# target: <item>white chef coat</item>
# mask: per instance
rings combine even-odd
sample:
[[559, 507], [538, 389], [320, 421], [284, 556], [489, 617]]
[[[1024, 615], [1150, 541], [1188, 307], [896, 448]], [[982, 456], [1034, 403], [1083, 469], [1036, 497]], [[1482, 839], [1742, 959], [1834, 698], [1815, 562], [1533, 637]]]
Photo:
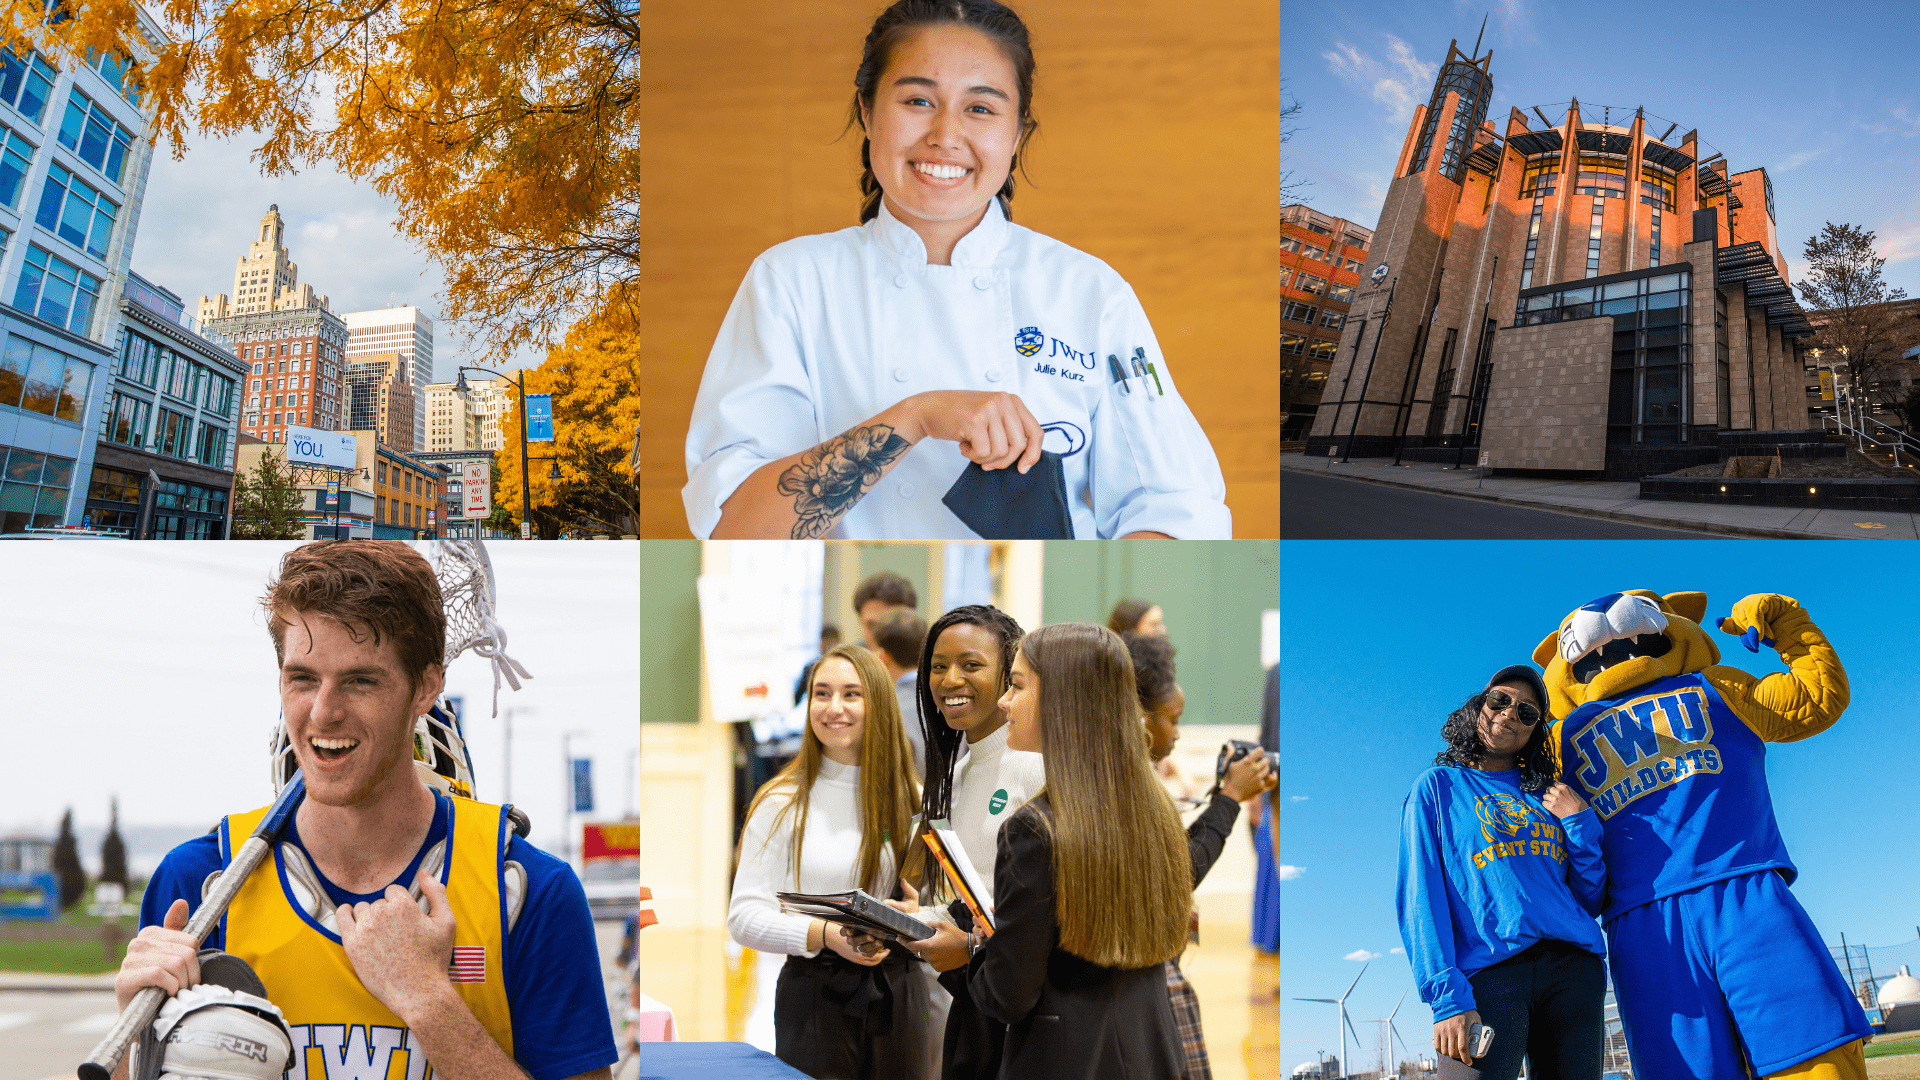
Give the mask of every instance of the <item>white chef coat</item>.
[[[691, 530], [704, 539], [718, 524], [722, 505], [755, 469], [841, 434], [912, 394], [935, 390], [1007, 391], [1017, 394], [1048, 432], [1044, 449], [1070, 454], [1062, 460], [1074, 536], [1110, 538], [1148, 529], [1183, 539], [1231, 538], [1223, 478], [1210, 443], [1182, 399], [1137, 297], [1118, 273], [1098, 259], [1007, 220], [995, 199], [979, 224], [958, 242], [949, 265], [930, 265], [920, 237], [884, 207], [864, 225], [783, 242], [755, 259], [718, 334], [704, 371], [685, 448], [689, 480], [682, 492]], [[847, 539], [966, 539], [978, 536], [940, 501], [968, 464], [956, 442], [922, 439], [827, 535]], [[1131, 358], [1141, 348], [1159, 376], [1134, 377]], [[1120, 358], [1125, 386], [1112, 380], [1108, 355]]]

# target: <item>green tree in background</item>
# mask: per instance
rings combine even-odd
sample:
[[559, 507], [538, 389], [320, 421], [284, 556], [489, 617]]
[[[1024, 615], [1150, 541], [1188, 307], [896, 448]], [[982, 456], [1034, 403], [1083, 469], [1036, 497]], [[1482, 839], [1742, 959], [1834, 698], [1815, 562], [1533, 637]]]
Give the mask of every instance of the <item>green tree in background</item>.
[[120, 884], [123, 888], [128, 885], [125, 844], [118, 831], [117, 818], [117, 797], [113, 798], [109, 829], [102, 843], [101, 854], [102, 870], [98, 881]]
[[284, 458], [267, 449], [262, 453], [252, 474], [236, 474], [233, 498], [233, 521], [232, 538], [237, 539], [302, 539], [305, 529], [299, 519], [303, 510], [301, 491], [292, 481], [290, 473], [284, 466]]
[[63, 816], [52, 859], [52, 866], [59, 883], [59, 908], [63, 911], [77, 902], [85, 892], [86, 876], [80, 862], [77, 850], [77, 842], [72, 829], [72, 812], [70, 807]]

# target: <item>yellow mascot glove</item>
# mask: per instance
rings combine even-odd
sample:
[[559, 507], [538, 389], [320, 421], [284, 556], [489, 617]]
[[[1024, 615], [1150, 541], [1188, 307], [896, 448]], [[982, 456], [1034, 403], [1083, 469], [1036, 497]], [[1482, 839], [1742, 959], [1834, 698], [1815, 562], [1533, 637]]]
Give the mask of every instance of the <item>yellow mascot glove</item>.
[[1748, 595], [1735, 604], [1731, 615], [1720, 620], [1719, 627], [1725, 633], [1739, 637], [1744, 647], [1750, 652], [1757, 653], [1761, 643], [1772, 648], [1779, 636], [1773, 629], [1773, 622], [1786, 612], [1800, 610], [1797, 600], [1783, 595], [1767, 593]]
[[1792, 597], [1769, 593], [1748, 595], [1735, 604], [1732, 613], [1717, 624], [1723, 632], [1740, 637], [1746, 648], [1757, 653], [1760, 643], [1776, 649], [1790, 670], [1760, 678], [1734, 668], [1713, 666], [1703, 672], [1720, 691], [1729, 705], [1764, 740], [1772, 742], [1796, 741], [1826, 729], [1842, 714], [1850, 696], [1845, 671], [1827, 638]]

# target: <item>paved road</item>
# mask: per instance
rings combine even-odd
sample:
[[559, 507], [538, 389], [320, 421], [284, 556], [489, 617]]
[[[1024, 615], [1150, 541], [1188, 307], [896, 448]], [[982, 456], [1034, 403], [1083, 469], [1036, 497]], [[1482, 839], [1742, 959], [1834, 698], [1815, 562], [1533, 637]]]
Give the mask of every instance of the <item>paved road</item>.
[[1287, 539], [1725, 539], [1712, 534], [1655, 528], [1611, 520], [1523, 508], [1472, 499], [1457, 498], [1360, 481], [1288, 471], [1283, 477], [1281, 535]]
[[80, 1062], [111, 1026], [117, 1015], [113, 993], [109, 991], [77, 992], [0, 992], [0, 1080], [69, 1080]]

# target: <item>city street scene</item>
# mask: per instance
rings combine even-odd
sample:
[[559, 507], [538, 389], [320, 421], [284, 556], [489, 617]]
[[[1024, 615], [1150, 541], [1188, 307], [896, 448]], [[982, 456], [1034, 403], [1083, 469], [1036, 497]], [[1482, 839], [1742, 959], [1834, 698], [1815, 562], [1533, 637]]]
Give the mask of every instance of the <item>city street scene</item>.
[[[117, 1018], [113, 979], [138, 928], [147, 888], [178, 887], [161, 864], [209, 841], [208, 831], [286, 793], [296, 753], [286, 732], [304, 658], [300, 626], [282, 626], [289, 669], [279, 670], [262, 598], [297, 542], [214, 545], [20, 544], [7, 548], [8, 606], [0, 622], [0, 655], [7, 657], [8, 781], [0, 787], [0, 1080], [70, 1079]], [[588, 1048], [627, 1046], [639, 912], [638, 736], [639, 554], [637, 543], [549, 545], [439, 541], [390, 547], [430, 568], [445, 599], [448, 662], [439, 699], [417, 724], [410, 775], [425, 768], [439, 808], [452, 811], [450, 863], [480, 857], [485, 885], [497, 866], [526, 868], [515, 928], [540, 937], [507, 936], [505, 990], [518, 1022], [551, 1025], [549, 1063]], [[415, 1040], [403, 1054], [392, 1032], [375, 1024], [369, 1037], [392, 1052], [371, 1076], [400, 1077], [426, 1061]], [[565, 902], [578, 931], [563, 949], [550, 915], [535, 915]], [[479, 846], [463, 857], [462, 808], [477, 807]], [[274, 997], [291, 1004], [289, 983], [266, 966], [259, 973]], [[501, 837], [498, 806], [512, 805], [504, 865], [490, 851]], [[462, 906], [455, 881], [454, 919], [484, 930], [487, 919]], [[295, 1024], [295, 1044], [327, 1048], [325, 1035]], [[226, 931], [238, 933], [248, 893], [227, 910]], [[520, 1060], [538, 1064], [539, 1041], [528, 1034], [519, 1045]], [[303, 865], [282, 842], [275, 857], [285, 874]], [[264, 864], [247, 886], [283, 881]], [[320, 857], [311, 822], [297, 841]], [[548, 1013], [566, 1003], [575, 1034]], [[310, 803], [330, 780], [307, 775]], [[571, 999], [555, 990], [560, 978], [574, 980]], [[319, 543], [302, 550], [369, 548]], [[345, 760], [374, 751], [349, 744]], [[482, 985], [501, 986], [497, 965]]]
[[[1283, 535], [1292, 538], [1599, 538], [1624, 536], [1915, 539], [1920, 503], [1920, 250], [1920, 203], [1906, 179], [1920, 162], [1913, 136], [1920, 110], [1894, 42], [1920, 28], [1920, 11], [1871, 3], [1837, 3], [1816, 23], [1788, 3], [1745, 5], [1735, 26], [1720, 5], [1633, 3], [1609, 7], [1608, 22], [1719, 43], [1678, 58], [1657, 50], [1588, 48], [1591, 8], [1518, 0], [1494, 5], [1392, 3], [1360, 9], [1294, 6], [1283, 48], [1282, 315]], [[1794, 55], [1795, 91], [1787, 96], [1746, 93], [1755, 56]]]
[[637, 1], [520, 15], [513, 32], [542, 36], [549, 49], [500, 49], [487, 42], [509, 5], [488, 2], [420, 17], [376, 1], [318, 5], [281, 17], [214, 0], [165, 6], [113, 0], [81, 6], [47, 5], [49, 23], [16, 25], [0, 50], [0, 228], [0, 536], [190, 539], [610, 537], [637, 536], [638, 343], [628, 287], [637, 255]]

